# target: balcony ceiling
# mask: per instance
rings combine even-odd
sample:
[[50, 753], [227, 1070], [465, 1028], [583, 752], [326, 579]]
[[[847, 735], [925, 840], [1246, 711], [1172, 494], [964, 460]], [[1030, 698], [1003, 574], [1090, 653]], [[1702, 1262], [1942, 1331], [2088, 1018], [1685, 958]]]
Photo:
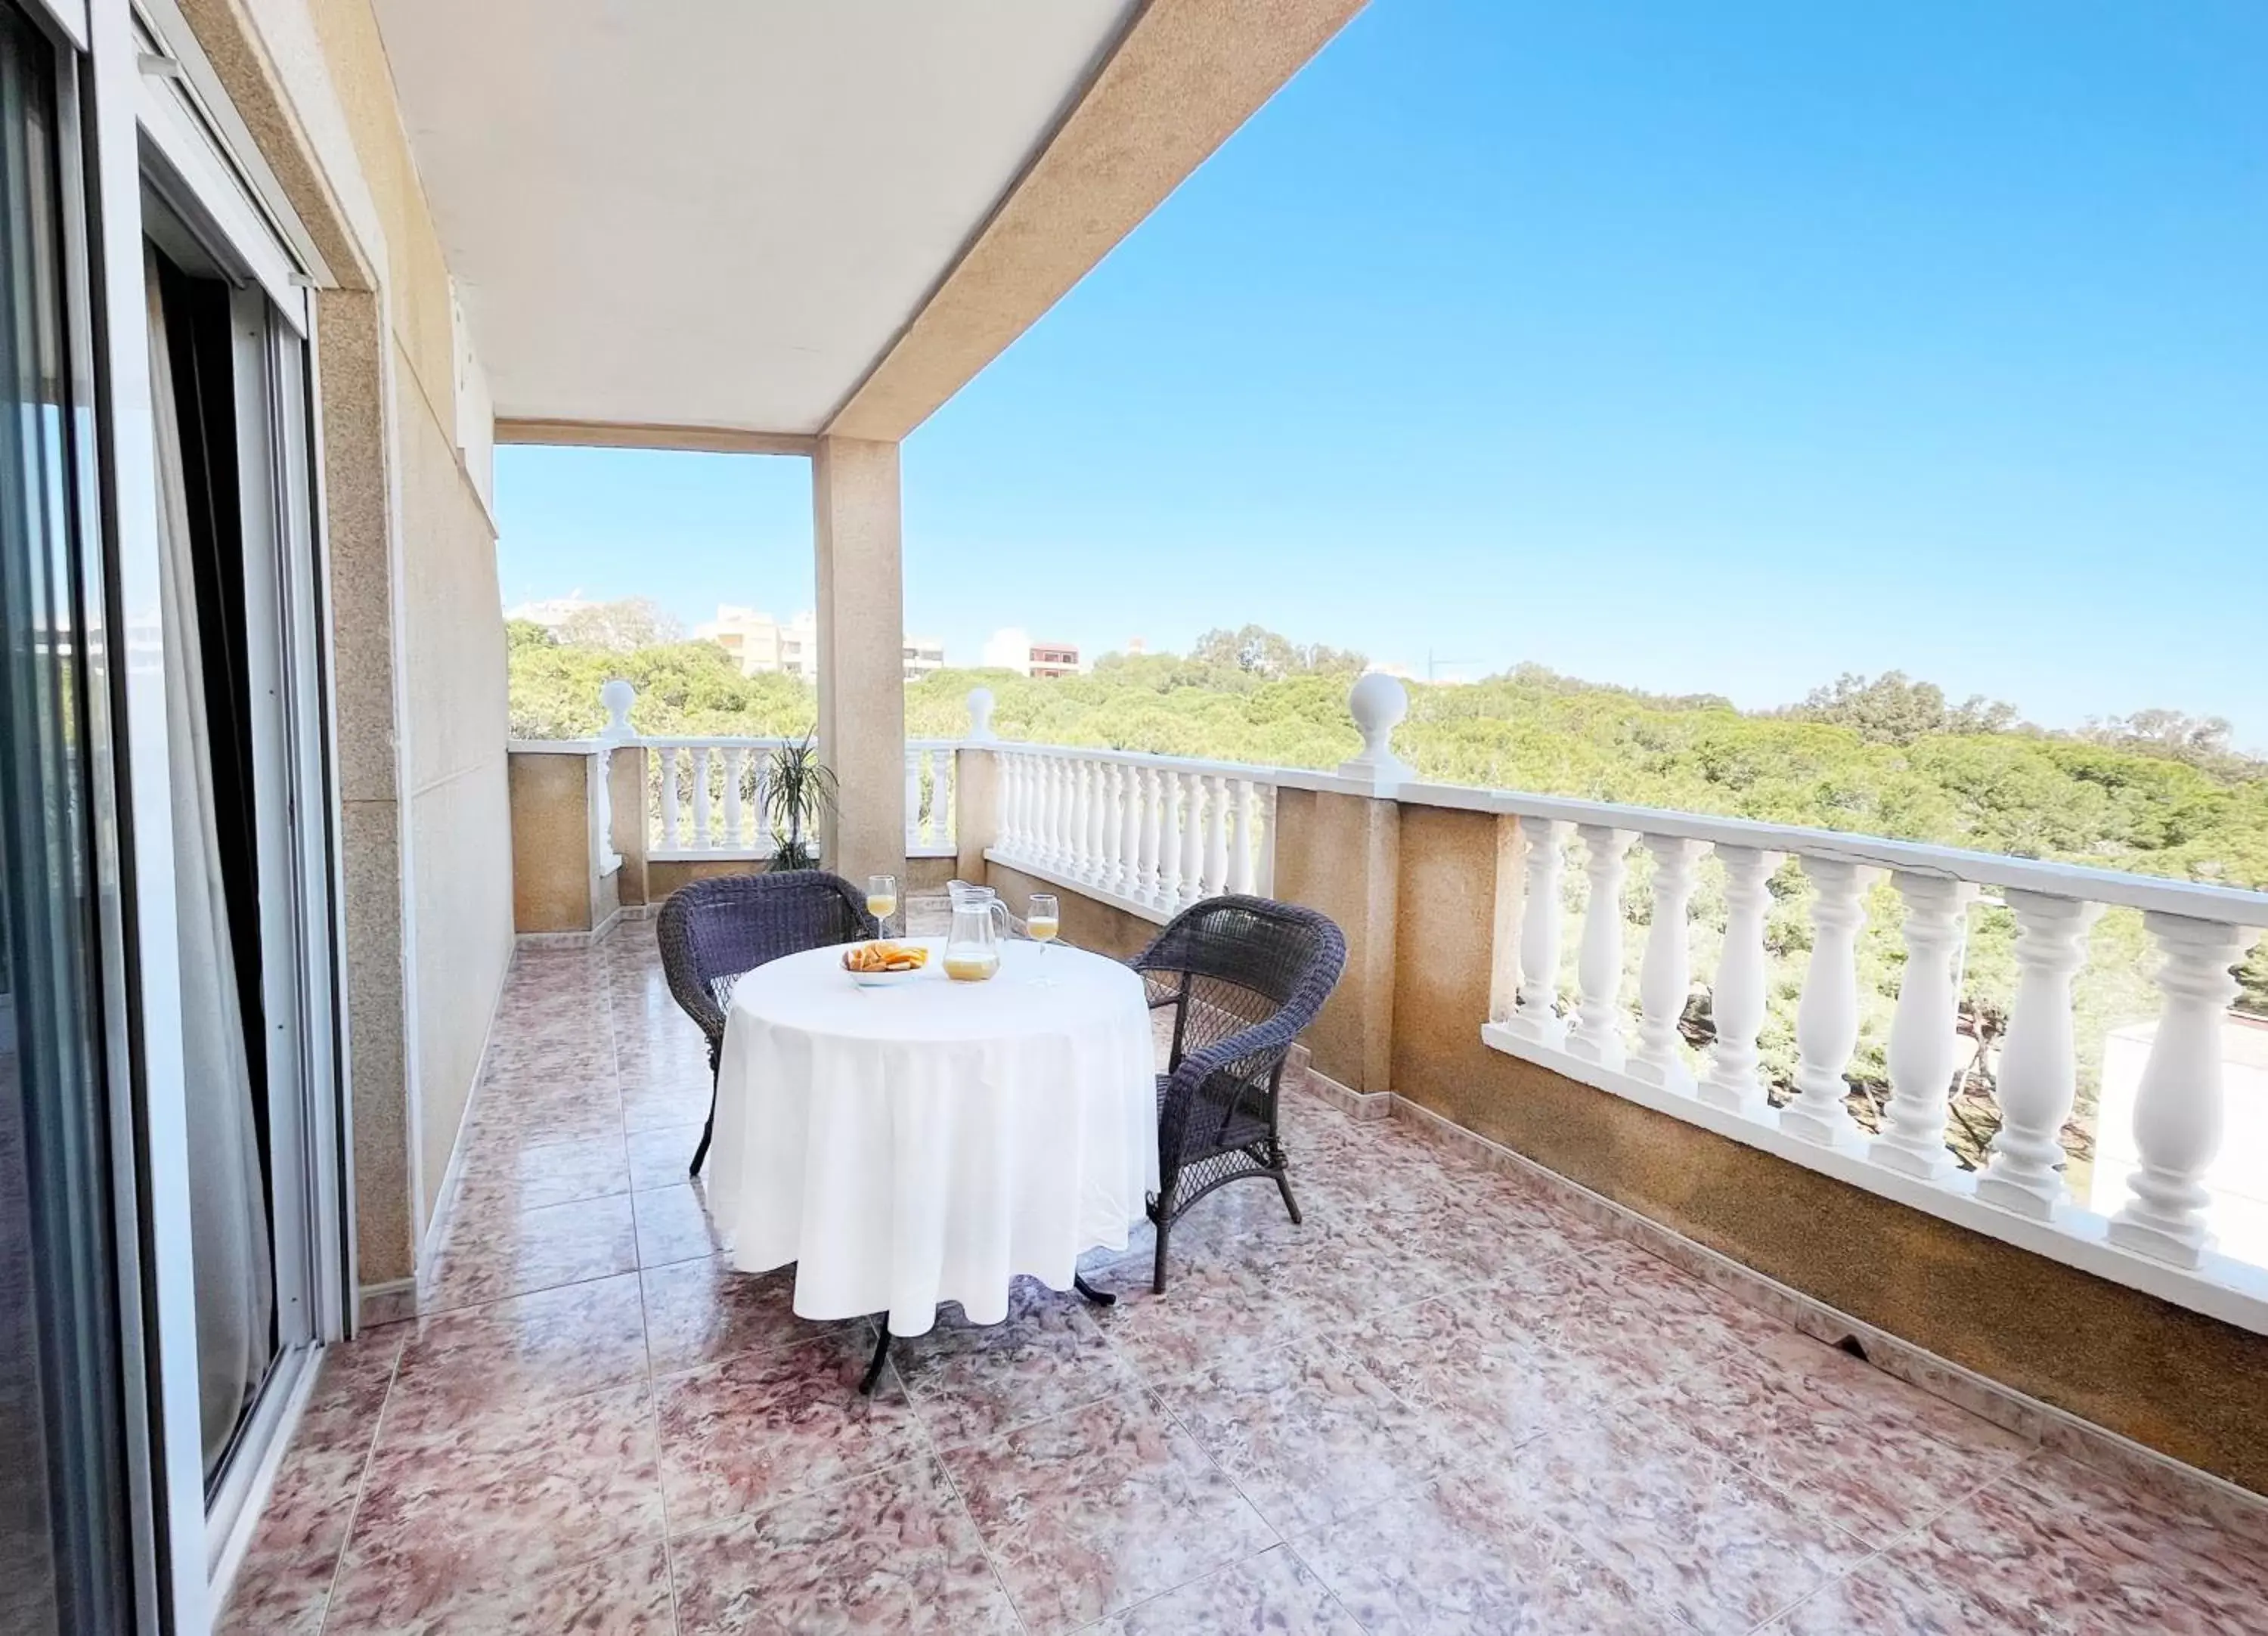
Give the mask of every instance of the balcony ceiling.
[[1123, 32], [1135, 0], [992, 0], [941, 6], [921, 0], [681, 0], [666, 6], [610, 0], [377, 0], [377, 10], [416, 162], [501, 419], [696, 427], [805, 436], [822, 430], [923, 306], [1071, 107]]

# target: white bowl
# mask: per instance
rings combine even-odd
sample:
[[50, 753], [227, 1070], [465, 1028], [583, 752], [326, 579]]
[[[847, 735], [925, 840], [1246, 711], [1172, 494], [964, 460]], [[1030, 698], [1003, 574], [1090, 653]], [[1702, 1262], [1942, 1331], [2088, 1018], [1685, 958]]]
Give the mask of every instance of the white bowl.
[[924, 968], [902, 970], [865, 972], [858, 971], [846, 971], [856, 985], [865, 988], [876, 988], [900, 985], [912, 981], [923, 976]]

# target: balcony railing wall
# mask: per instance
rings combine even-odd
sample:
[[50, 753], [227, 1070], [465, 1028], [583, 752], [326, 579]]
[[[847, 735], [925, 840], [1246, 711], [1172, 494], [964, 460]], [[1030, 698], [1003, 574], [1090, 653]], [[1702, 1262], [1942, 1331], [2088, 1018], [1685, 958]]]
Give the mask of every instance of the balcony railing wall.
[[[1411, 781], [1386, 741], [1403, 700], [1373, 676], [1352, 700], [1366, 752], [1334, 774], [991, 740], [988, 696], [972, 699], [973, 738], [908, 743], [906, 855], [947, 858], [961, 848], [1157, 924], [1211, 895], [1276, 891], [1280, 794], [1287, 789], [1493, 814], [1499, 825], [1489, 1013], [1469, 1019], [1487, 1046], [1972, 1228], [2262, 1332], [2268, 1332], [2268, 1270], [2218, 1254], [2212, 1242], [2213, 1172], [2227, 1116], [2220, 1034], [2238, 987], [2231, 972], [2268, 924], [2268, 895], [1948, 848], [1752, 822]], [[2156, 1023], [2133, 1102], [2132, 1165], [2120, 1206], [2099, 1212], [2069, 1193], [2062, 1136], [2079, 1091], [2074, 984], [2094, 925], [2109, 907], [2139, 911], [2155, 953]], [[645, 753], [649, 855], [657, 860], [769, 857], [764, 780], [776, 739], [637, 739], [616, 694], [615, 727], [600, 744]], [[1995, 1076], [1999, 1126], [1976, 1171], [1957, 1165], [1947, 1143], [1963, 954], [1973, 906], [2001, 905], [2014, 919], [2016, 979]], [[1858, 949], [1874, 885], [1894, 888], [1903, 959], [1885, 1053], [1890, 1090], [1877, 1131], [1862, 1129], [1846, 1104], [1861, 1021]], [[1768, 882], [1789, 859], [1808, 889], [1809, 949], [1799, 973], [1775, 972], [1767, 947]], [[1758, 1044], [1771, 984], [1797, 984], [1793, 1094], [1774, 1107]], [[1646, 860], [1652, 905], [1634, 984], [1624, 980], [1631, 863]], [[973, 755], [989, 758], [990, 834], [963, 835], [958, 800]], [[1697, 940], [1713, 964], [1705, 1050], [1684, 1043]], [[1722, 873], [1722, 929], [1695, 916], [1697, 875], [1708, 859]], [[1571, 854], [1587, 884], [1578, 935], [1565, 936], [1563, 885]], [[1305, 879], [1336, 866], [1307, 859]]]

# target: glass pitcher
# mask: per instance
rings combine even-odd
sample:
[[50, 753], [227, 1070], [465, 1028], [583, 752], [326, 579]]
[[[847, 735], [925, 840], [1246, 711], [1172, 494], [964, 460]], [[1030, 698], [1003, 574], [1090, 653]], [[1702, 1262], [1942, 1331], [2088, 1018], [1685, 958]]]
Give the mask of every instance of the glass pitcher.
[[948, 978], [963, 982], [984, 981], [997, 975], [1000, 962], [999, 947], [1009, 933], [1009, 915], [1005, 904], [990, 888], [955, 883], [952, 890], [952, 920], [942, 962]]

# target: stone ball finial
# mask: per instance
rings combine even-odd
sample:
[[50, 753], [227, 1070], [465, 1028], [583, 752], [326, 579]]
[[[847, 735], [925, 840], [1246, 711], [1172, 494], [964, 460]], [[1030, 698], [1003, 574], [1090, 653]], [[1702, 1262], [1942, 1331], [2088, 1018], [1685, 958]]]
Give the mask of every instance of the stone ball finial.
[[969, 719], [968, 738], [973, 741], [990, 741], [993, 737], [990, 720], [995, 705], [994, 695], [988, 688], [977, 687], [969, 690], [966, 699]]
[[1342, 765], [1342, 774], [1366, 778], [1384, 786], [1408, 778], [1413, 770], [1397, 757], [1391, 748], [1391, 732], [1408, 715], [1407, 694], [1400, 680], [1380, 672], [1369, 672], [1359, 678], [1350, 691], [1348, 703], [1351, 714], [1365, 741], [1361, 755]]
[[600, 698], [609, 717], [603, 736], [612, 740], [628, 740], [637, 735], [628, 719], [637, 697], [635, 688], [626, 680], [617, 678], [604, 683], [600, 691]]

